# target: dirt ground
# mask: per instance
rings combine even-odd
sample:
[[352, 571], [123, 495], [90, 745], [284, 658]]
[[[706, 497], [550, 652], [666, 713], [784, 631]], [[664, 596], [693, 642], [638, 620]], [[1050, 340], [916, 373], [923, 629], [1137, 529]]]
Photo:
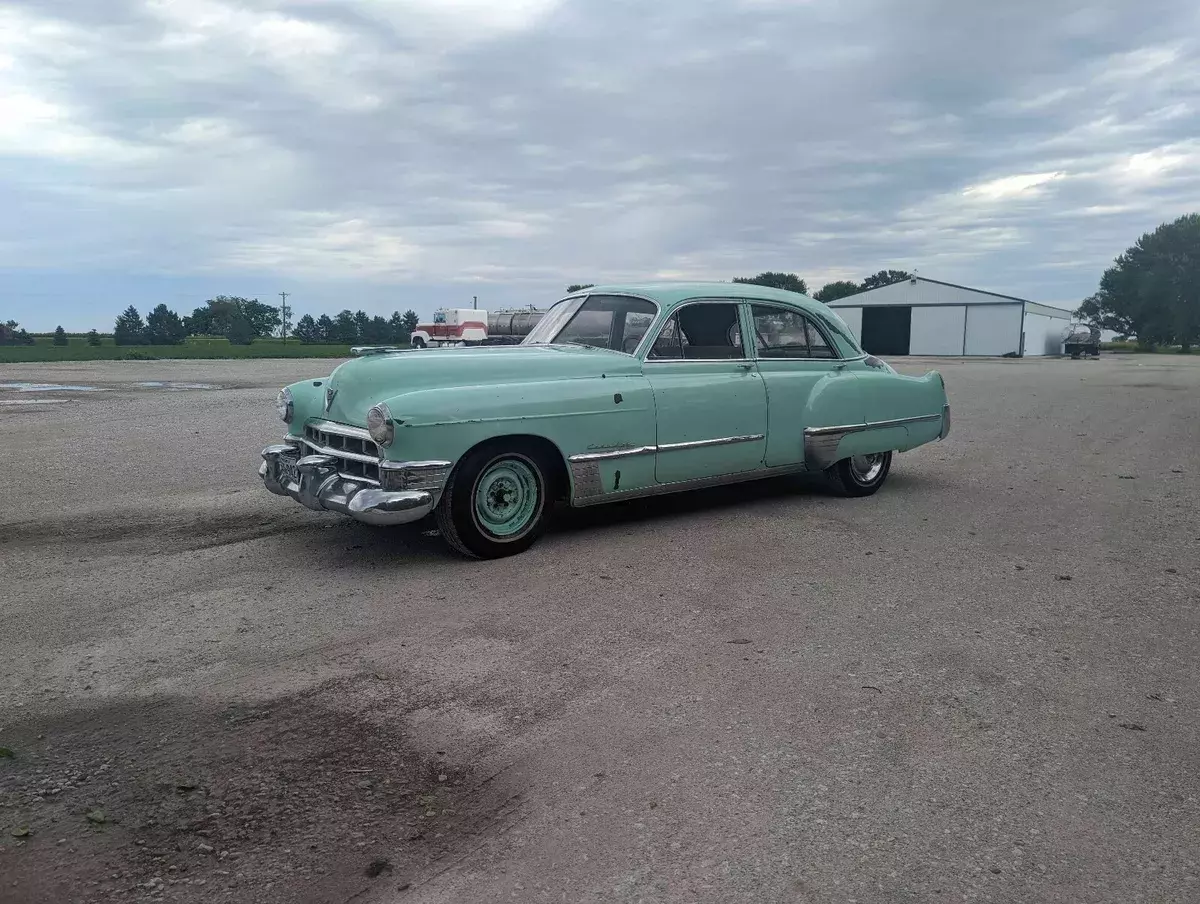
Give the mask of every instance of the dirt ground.
[[266, 494], [257, 477], [258, 450], [281, 432], [271, 402], [279, 384], [328, 372], [329, 361], [127, 362], [0, 366], [0, 575], [0, 902], [462, 902], [466, 901], [781, 902], [1200, 902], [1200, 358], [1108, 356], [1098, 360], [902, 361], [903, 371], [943, 370], [955, 415], [949, 440], [898, 457], [887, 487], [869, 500], [838, 500], [812, 480], [780, 481], [563, 514], [551, 534], [526, 555], [497, 562], [462, 562], [421, 528], [379, 531]]

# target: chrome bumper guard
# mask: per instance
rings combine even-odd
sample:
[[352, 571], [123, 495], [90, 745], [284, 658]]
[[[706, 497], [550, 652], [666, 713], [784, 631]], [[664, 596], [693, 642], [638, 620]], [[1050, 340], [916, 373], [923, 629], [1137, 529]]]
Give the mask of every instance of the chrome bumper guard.
[[942, 415], [942, 425], [938, 440], [944, 440], [950, 432], [951, 426], [951, 411], [949, 403], [944, 405]]
[[303, 455], [295, 445], [280, 444], [264, 447], [259, 473], [267, 490], [277, 495], [290, 497], [312, 510], [337, 512], [374, 526], [390, 526], [414, 522], [426, 517], [435, 507], [440, 491], [440, 485], [435, 489], [384, 490], [375, 482], [352, 476], [339, 474], [335, 457], [319, 454]]

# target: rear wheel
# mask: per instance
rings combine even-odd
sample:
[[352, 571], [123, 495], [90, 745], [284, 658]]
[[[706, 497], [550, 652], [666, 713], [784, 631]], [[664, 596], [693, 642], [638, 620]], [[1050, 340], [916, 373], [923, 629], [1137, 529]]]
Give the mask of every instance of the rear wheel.
[[889, 451], [844, 459], [831, 466], [826, 472], [832, 485], [840, 494], [850, 497], [862, 497], [874, 494], [883, 484], [889, 473], [893, 453]]
[[529, 548], [543, 532], [550, 509], [551, 469], [539, 450], [522, 443], [489, 445], [468, 453], [451, 476], [436, 510], [438, 526], [448, 543], [462, 554], [479, 558], [498, 558], [519, 553]]

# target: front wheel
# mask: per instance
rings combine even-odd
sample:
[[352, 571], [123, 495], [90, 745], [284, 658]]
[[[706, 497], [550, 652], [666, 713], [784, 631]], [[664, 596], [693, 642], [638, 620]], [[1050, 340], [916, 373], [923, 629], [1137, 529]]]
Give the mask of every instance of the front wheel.
[[468, 453], [451, 476], [436, 510], [436, 519], [442, 535], [455, 550], [467, 556], [490, 559], [517, 554], [531, 547], [543, 531], [550, 509], [550, 470], [538, 451], [521, 444], [487, 446]]
[[834, 489], [842, 495], [850, 497], [864, 497], [874, 494], [883, 484], [889, 473], [892, 460], [892, 451], [843, 459], [829, 468], [826, 472]]

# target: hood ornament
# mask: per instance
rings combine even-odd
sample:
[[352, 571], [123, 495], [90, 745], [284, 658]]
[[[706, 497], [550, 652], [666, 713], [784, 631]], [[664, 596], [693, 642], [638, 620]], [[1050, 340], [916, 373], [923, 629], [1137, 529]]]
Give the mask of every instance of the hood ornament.
[[338, 390], [334, 388], [327, 388], [325, 392], [324, 406], [324, 410], [327, 414], [330, 410]]

